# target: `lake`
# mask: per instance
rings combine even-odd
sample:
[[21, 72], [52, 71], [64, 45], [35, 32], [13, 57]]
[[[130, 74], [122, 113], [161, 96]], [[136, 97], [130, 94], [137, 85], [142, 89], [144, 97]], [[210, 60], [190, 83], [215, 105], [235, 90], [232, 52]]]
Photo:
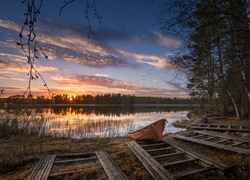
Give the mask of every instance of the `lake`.
[[21, 109], [17, 112], [13, 110], [6, 111], [1, 109], [1, 115], [0, 119], [18, 119], [19, 125], [20, 127], [29, 126], [30, 129], [39, 129], [39, 133], [45, 135], [49, 135], [57, 137], [87, 138], [102, 137], [109, 137], [126, 136], [129, 131], [149, 124], [159, 119], [163, 118], [169, 120], [165, 127], [164, 134], [178, 132], [186, 129], [176, 128], [172, 125], [173, 122], [182, 120], [187, 118], [186, 116], [189, 111], [195, 108], [194, 106], [176, 106], [168, 105], [154, 106], [150, 105], [144, 106], [143, 105], [137, 106], [111, 106], [57, 106], [46, 108], [26, 109], [25, 111]]

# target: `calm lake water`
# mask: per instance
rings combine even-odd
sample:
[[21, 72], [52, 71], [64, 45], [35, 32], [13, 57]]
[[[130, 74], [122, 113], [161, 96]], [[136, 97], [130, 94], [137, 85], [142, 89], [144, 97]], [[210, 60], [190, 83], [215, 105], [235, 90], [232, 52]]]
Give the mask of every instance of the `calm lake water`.
[[187, 119], [186, 114], [195, 107], [190, 106], [67, 106], [69, 107], [62, 106], [60, 107], [40, 108], [27, 110], [23, 113], [16, 115], [14, 111], [7, 111], [2, 110], [0, 119], [7, 118], [5, 117], [18, 119], [20, 126], [26, 126], [21, 123], [28, 123], [31, 129], [39, 124], [39, 128], [40, 134], [51, 135], [57, 137], [88, 138], [97, 137], [107, 137], [126, 136], [129, 131], [149, 124], [159, 119], [166, 118], [168, 122], [165, 127], [164, 134], [178, 132], [186, 129], [176, 128], [172, 125], [173, 122]]

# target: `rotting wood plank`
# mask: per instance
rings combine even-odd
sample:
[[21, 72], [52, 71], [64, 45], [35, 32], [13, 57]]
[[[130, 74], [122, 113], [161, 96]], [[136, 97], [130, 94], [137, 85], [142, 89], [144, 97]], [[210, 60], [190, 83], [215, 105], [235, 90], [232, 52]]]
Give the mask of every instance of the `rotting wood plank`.
[[[196, 156], [194, 152], [189, 152], [182, 149], [185, 149], [185, 146], [179, 147], [170, 143], [166, 142], [167, 140], [163, 139], [162, 141], [166, 143], [166, 145], [171, 146], [174, 148], [176, 153], [181, 152], [185, 154], [186, 155], [182, 158], [190, 158], [184, 160], [172, 162], [170, 163], [166, 163], [165, 166], [167, 168], [174, 165], [182, 164], [193, 161], [198, 164], [202, 166], [202, 168], [191, 171], [181, 173], [176, 175], [172, 174], [170, 174], [173, 178], [178, 179], [182, 177], [189, 176], [195, 174], [201, 173], [207, 171], [218, 170], [218, 172], [223, 172], [220, 174], [225, 174], [223, 173], [231, 167], [223, 164], [222, 165], [216, 161], [215, 160], [215, 164], [210, 158], [200, 158], [204, 156], [199, 154], [197, 155]], [[154, 161], [158, 163], [158, 167], [163, 167], [169, 174], [170, 172], [166, 169], [164, 168], [164, 164], [163, 165], [157, 162], [154, 158], [158, 156], [156, 156], [152, 157], [150, 154], [137, 144], [129, 141], [128, 145], [134, 153], [153, 177], [155, 179], [165, 179], [158, 176], [159, 172], [156, 172], [153, 168], [152, 164], [147, 162], [148, 159]], [[166, 153], [162, 156], [167, 155]], [[140, 153], [143, 152], [145, 153]], [[175, 153], [170, 153], [173, 154]], [[157, 155], [160, 156], [162, 155]]]
[[53, 166], [53, 164], [56, 158], [56, 155], [55, 154], [51, 155], [51, 158], [50, 158], [47, 166], [45, 172], [44, 172], [42, 177], [44, 177], [41, 179], [47, 179], [48, 178], [50, 173]]
[[172, 146], [183, 152], [184, 152], [191, 156], [195, 158], [197, 158], [209, 165], [212, 165], [219, 169], [222, 172], [229, 170], [232, 167], [230, 166], [229, 166], [220, 162], [219, 162], [207, 157], [193, 151], [189, 148], [179, 143], [178, 143], [175, 141], [168, 139], [163, 139], [163, 141]]
[[150, 166], [150, 162], [149, 164], [146, 159], [140, 154], [132, 144], [133, 143], [127, 142], [127, 144], [130, 148], [132, 151], [141, 162], [151, 175], [154, 179], [158, 180], [162, 180], [164, 178], [160, 178], [162, 177], [158, 174], [157, 175], [157, 170], [156, 170]]
[[28, 179], [31, 180], [35, 179], [36, 176], [39, 171], [42, 167], [43, 163], [45, 160], [47, 156], [48, 155], [42, 155], [42, 156], [38, 162], [35, 167], [32, 171], [32, 172], [29, 177]]
[[173, 147], [164, 147], [166, 148], [161, 148], [155, 149], [145, 150], [148, 152], [153, 152], [160, 151], [173, 149]]
[[197, 134], [193, 136], [190, 137], [197, 138], [204, 137], [206, 135], [202, 134]]
[[202, 140], [206, 141], [217, 138], [215, 137], [209, 137], [205, 139], [202, 139]]
[[175, 135], [174, 137], [180, 139], [196, 143], [208, 146], [214, 147], [218, 149], [222, 149], [224, 150], [231, 151], [244, 154], [248, 154], [250, 153], [250, 149], [244, 149], [236, 147], [231, 147], [233, 146], [227, 145], [219, 144], [215, 142], [211, 142], [205, 141], [199, 139], [195, 139], [190, 137], [187, 137], [179, 135]]
[[250, 132], [250, 126], [236, 125], [220, 124], [198, 124], [198, 125], [191, 127], [194, 129], [198, 129], [202, 130], [203, 129], [212, 130], [229, 131], [233, 131], [246, 132]]
[[127, 176], [126, 176], [116, 164], [106, 152], [102, 151], [99, 151], [95, 152], [106, 173], [110, 180], [128, 180]]
[[232, 146], [228, 145], [219, 144], [215, 142], [211, 142], [195, 139], [192, 138], [179, 135], [175, 135], [174, 137], [180, 139], [192, 142], [199, 144], [205, 145], [217, 148], [217, 149], [221, 149], [235, 152], [239, 153], [246, 154], [250, 153], [250, 151], [243, 149], [235, 147], [230, 147]]
[[235, 143], [228, 146], [233, 146], [231, 147], [241, 145], [247, 143], [245, 142], [239, 142]]
[[222, 139], [215, 142], [217, 143], [220, 143], [225, 142], [231, 140], [228, 138], [224, 138], [226, 139]]
[[177, 179], [160, 164], [147, 152], [142, 148], [134, 141], [130, 141], [132, 142], [127, 142], [127, 144], [137, 157], [142, 163], [146, 169], [147, 169], [154, 179], [159, 180], [173, 180]]
[[229, 136], [224, 136], [220, 134], [215, 133], [211, 133], [202, 131], [193, 131], [196, 133], [203, 134], [216, 137], [225, 138], [226, 139], [239, 141], [243, 142], [250, 143], [250, 141], [248, 140], [235, 137]]
[[174, 153], [166, 154], [154, 156], [152, 157], [156, 159], [159, 158], [170, 157], [171, 156], [182, 155], [186, 153], [183, 152], [178, 152]]
[[33, 170], [31, 174], [28, 179], [31, 180], [47, 180], [48, 177], [51, 170], [53, 166], [54, 160], [55, 162], [56, 155], [45, 155], [41, 157], [41, 158]]

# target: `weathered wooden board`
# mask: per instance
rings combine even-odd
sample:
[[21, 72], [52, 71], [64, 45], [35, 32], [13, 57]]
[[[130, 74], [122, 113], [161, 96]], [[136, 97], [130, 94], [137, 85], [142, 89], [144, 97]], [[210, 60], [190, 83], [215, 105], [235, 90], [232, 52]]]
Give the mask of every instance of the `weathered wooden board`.
[[210, 158], [200, 154], [193, 151], [188, 147], [187, 147], [184, 145], [172, 140], [168, 139], [163, 139], [163, 141], [170, 145], [172, 145], [172, 146], [177, 148], [178, 149], [182, 152], [184, 152], [191, 156], [192, 157], [197, 158], [210, 165], [212, 165], [222, 172], [228, 171], [231, 167], [232, 166], [229, 166], [220, 162], [214, 160]]
[[142, 163], [146, 169], [147, 169], [154, 179], [159, 180], [172, 180], [177, 179], [170, 173], [160, 164], [149, 154], [134, 141], [130, 141], [132, 142], [127, 142], [127, 144], [137, 157]]
[[[146, 142], [138, 144], [134, 141], [130, 142], [127, 142], [127, 144], [142, 163], [146, 169], [147, 169], [154, 179], [171, 179], [188, 178], [192, 178], [189, 176], [200, 174], [209, 171], [214, 173], [214, 171], [223, 172], [218, 174], [221, 176], [231, 167], [226, 165], [225, 165], [214, 160], [210, 160], [209, 158], [204, 157], [198, 153], [187, 151], [185, 146], [178, 146], [178, 144], [171, 140], [164, 139], [160, 142], [156, 143], [148, 143]], [[160, 144], [162, 144], [157, 148], [161, 149], [174, 149], [170, 152], [160, 151], [154, 156], [151, 156], [151, 152], [156, 152], [156, 147]], [[189, 167], [193, 162], [194, 168], [188, 168], [183, 171], [183, 167], [187, 166], [187, 162]], [[174, 165], [176, 170], [172, 172]], [[178, 158], [173, 158], [173, 156], [178, 156]]]
[[102, 151], [98, 151], [96, 152], [95, 152], [106, 173], [110, 180], [128, 180], [127, 176], [123, 173], [123, 172], [111, 158], [106, 152]]
[[[50, 177], [53, 177], [63, 175], [70, 174], [82, 171], [86, 171], [93, 170], [97, 168], [101, 168], [104, 169], [109, 178], [113, 180], [118, 179], [125, 180], [129, 179], [126, 176], [112, 160], [108, 155], [108, 154], [102, 151], [97, 151], [99, 152], [91, 153], [74, 153], [55, 155], [56, 154], [50, 155], [46, 155], [42, 156], [36, 166], [33, 170], [29, 178], [29, 180], [47, 180], [49, 176]], [[80, 162], [87, 161], [91, 161], [93, 160], [98, 160], [100, 161], [100, 165], [95, 167], [90, 167], [79, 169], [70, 170], [62, 172], [55, 172], [52, 174], [50, 174], [52, 168], [54, 164], [60, 164]]]
[[[244, 154], [248, 154], [250, 153], [250, 149], [240, 148], [242, 147], [235, 147], [244, 143], [249, 143], [250, 143], [250, 141], [247, 141], [247, 140], [234, 137], [225, 136], [213, 133], [211, 133], [200, 131], [194, 131], [194, 133], [199, 134], [205, 135], [208, 137], [216, 137], [221, 138], [221, 140], [215, 141], [207, 141], [208, 138], [204, 139], [196, 139], [196, 136], [185, 136], [185, 134], [181, 135], [176, 135], [173, 137], [180, 139], [196, 143], [221, 149], [229, 151], [231, 151]], [[224, 142], [229, 141], [231, 140], [236, 141], [235, 143], [230, 145], [224, 144], [221, 143]], [[243, 143], [239, 143], [239, 142], [243, 142]]]
[[196, 125], [192, 127], [193, 129], [206, 130], [210, 130], [227, 131], [231, 131], [246, 132], [250, 132], [250, 126], [242, 125], [238, 125], [234, 124], [236, 125], [224, 124], [200, 124]]
[[47, 180], [48, 177], [51, 170], [53, 166], [54, 160], [55, 162], [56, 155], [46, 155], [42, 156], [36, 166], [33, 170], [29, 178], [27, 179], [32, 180]]

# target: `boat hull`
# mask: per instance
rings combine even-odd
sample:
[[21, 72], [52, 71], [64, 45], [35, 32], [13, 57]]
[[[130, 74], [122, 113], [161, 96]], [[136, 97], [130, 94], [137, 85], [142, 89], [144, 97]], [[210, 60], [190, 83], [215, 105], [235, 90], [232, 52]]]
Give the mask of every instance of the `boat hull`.
[[161, 119], [159, 120], [154, 122], [148, 125], [137, 130], [131, 131], [127, 134], [135, 140], [145, 140], [160, 141], [162, 138], [162, 136], [165, 126], [166, 119]]

